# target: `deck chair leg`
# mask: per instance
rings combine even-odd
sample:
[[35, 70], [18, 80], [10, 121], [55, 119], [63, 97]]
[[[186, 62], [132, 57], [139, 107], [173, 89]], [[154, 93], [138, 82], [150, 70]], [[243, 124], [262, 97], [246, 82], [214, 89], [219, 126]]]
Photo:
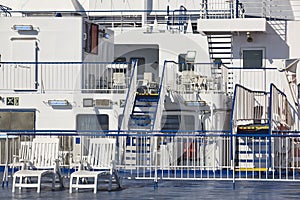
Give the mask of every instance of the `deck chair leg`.
[[12, 193], [16, 192], [15, 191], [15, 188], [16, 176], [13, 176], [13, 182], [12, 189]]
[[56, 176], [55, 173], [53, 173], [52, 178], [52, 191], [56, 190], [55, 189], [55, 180]]
[[37, 193], [40, 193], [41, 185], [41, 176], [40, 174], [37, 178], [38, 178], [37, 182], [38, 180], [37, 187]]
[[78, 186], [80, 179], [79, 177], [76, 177], [76, 185], [77, 187], [76, 188], [77, 192], [79, 188], [78, 187]]
[[94, 193], [96, 194], [97, 193], [98, 185], [98, 176], [97, 174], [94, 178]]
[[69, 193], [72, 193], [72, 189], [73, 181], [73, 176], [71, 174], [70, 179], [70, 184]]
[[109, 183], [108, 190], [111, 191], [112, 189], [112, 179], [113, 175], [111, 174], [110, 173], [109, 179]]
[[62, 188], [64, 188], [63, 179], [62, 175], [61, 174], [59, 170], [57, 173], [59, 180], [61, 189]]
[[[21, 175], [19, 178], [19, 182], [20, 186], [22, 183], [23, 179], [22, 181], [23, 177]], [[19, 190], [21, 190], [21, 186], [20, 187], [19, 185]]]
[[119, 188], [121, 188], [121, 181], [119, 176], [117, 172], [113, 172], [116, 182]]

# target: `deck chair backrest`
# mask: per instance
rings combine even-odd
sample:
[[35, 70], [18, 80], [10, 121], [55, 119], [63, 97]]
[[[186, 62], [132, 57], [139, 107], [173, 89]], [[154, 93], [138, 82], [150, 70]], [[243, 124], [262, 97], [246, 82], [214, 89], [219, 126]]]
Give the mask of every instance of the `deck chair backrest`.
[[23, 141], [20, 143], [19, 156], [19, 160], [29, 160], [31, 155], [31, 151], [32, 147], [31, 149], [32, 142], [27, 141]]
[[31, 158], [30, 160], [35, 168], [40, 169], [50, 169], [55, 167], [55, 160], [58, 159], [59, 153], [59, 138], [40, 137], [38, 138], [34, 138], [32, 143]]
[[110, 138], [91, 138], [90, 141], [88, 155], [87, 160], [93, 169], [112, 169], [113, 167], [113, 162], [115, 161], [116, 145], [116, 139]]
[[184, 70], [186, 71], [182, 71], [182, 82], [183, 84], [190, 83], [194, 75], [194, 71], [192, 71]]
[[114, 73], [113, 74], [113, 84], [116, 85], [124, 85], [125, 83], [125, 74], [121, 72], [122, 73], [116, 72]]

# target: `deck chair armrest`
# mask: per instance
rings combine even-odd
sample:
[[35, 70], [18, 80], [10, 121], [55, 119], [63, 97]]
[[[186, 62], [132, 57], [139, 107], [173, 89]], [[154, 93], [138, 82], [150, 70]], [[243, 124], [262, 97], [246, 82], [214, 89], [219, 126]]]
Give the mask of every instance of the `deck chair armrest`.
[[116, 162], [114, 159], [111, 163], [110, 174], [114, 174], [112, 173], [116, 171]]
[[59, 172], [60, 168], [60, 164], [58, 163], [60, 163], [60, 159], [55, 159], [54, 162], [55, 166], [54, 170], [56, 171], [54, 172]]
[[20, 156], [18, 155], [13, 155], [13, 163], [17, 163], [18, 159], [20, 162]]
[[90, 164], [87, 160], [87, 158], [80, 161], [80, 170], [84, 169], [84, 168], [88, 170], [91, 170], [92, 168]]
[[114, 159], [111, 163], [112, 169], [115, 169], [116, 167], [116, 161]]
[[19, 162], [23, 164], [22, 165], [21, 169], [24, 170], [30, 168], [28, 167], [33, 165], [32, 164], [29, 160], [25, 159], [20, 159]]
[[82, 156], [82, 157], [79, 161], [79, 162], [75, 164], [75, 167], [79, 167], [78, 168], [79, 171], [85, 169], [91, 169], [91, 167], [87, 160], [87, 156]]
[[60, 159], [55, 159], [54, 162], [56, 165], [59, 165]]

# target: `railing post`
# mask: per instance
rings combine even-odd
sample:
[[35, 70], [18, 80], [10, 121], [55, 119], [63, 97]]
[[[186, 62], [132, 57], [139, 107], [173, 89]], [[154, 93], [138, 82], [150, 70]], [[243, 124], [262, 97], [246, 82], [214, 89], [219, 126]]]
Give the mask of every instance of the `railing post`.
[[235, 5], [235, 18], [239, 18], [239, 0], [236, 0]]
[[38, 80], [38, 52], [39, 50], [38, 43], [36, 40], [35, 45], [35, 89], [37, 90], [39, 85]]
[[157, 173], [158, 167], [158, 158], [157, 153], [158, 155], [157, 148], [157, 136], [155, 136], [155, 142], [156, 140], [155, 144], [154, 157], [154, 174], [155, 172], [154, 177], [154, 189], [157, 189], [158, 187], [158, 171]]

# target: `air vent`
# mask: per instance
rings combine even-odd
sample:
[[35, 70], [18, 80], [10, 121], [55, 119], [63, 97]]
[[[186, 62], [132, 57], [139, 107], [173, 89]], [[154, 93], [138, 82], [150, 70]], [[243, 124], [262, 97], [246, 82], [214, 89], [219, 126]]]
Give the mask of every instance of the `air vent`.
[[94, 104], [95, 107], [106, 108], [111, 108], [111, 100], [107, 99], [95, 99], [95, 106]]

